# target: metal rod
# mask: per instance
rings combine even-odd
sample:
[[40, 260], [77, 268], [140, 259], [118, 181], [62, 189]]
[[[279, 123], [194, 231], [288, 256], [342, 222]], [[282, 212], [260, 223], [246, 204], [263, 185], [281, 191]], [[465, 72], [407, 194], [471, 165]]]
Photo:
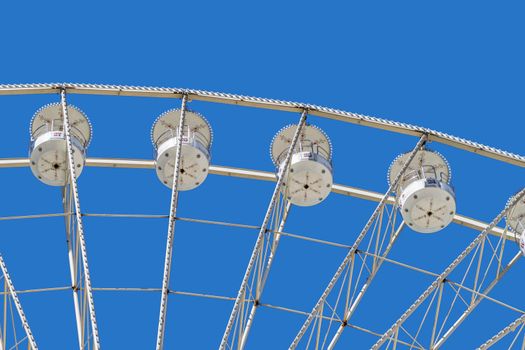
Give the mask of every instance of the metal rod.
[[296, 348], [313, 319], [318, 316], [320, 308], [323, 304], [341, 275], [345, 267], [353, 257], [361, 242], [363, 240], [371, 226], [382, 210], [386, 203], [391, 193], [397, 186], [401, 178], [421, 147], [426, 143], [427, 139], [426, 134], [422, 137], [421, 137], [412, 151], [407, 161], [399, 173], [396, 178], [382, 198], [378, 205], [367, 222], [349, 251], [338, 268], [322, 294], [309, 315], [290, 346], [290, 350], [292, 350]]
[[343, 323], [341, 323], [331, 341], [327, 349], [332, 350], [335, 346], [345, 327], [357, 308], [376, 275], [385, 260], [381, 258], [387, 257], [393, 247], [395, 242], [402, 231], [406, 225], [403, 221], [397, 229], [384, 252], [378, 259], [376, 267], [367, 279], [365, 283], [362, 287], [359, 293], [350, 307], [349, 307], [344, 316]]
[[23, 327], [27, 337], [29, 344], [33, 350], [39, 350], [29, 325], [13, 284], [2, 256], [0, 254], [0, 267], [2, 271], [10, 296], [14, 303], [19, 316]]
[[262, 278], [260, 283], [257, 287], [256, 295], [255, 300], [251, 307], [250, 313], [246, 324], [242, 332], [242, 337], [240, 345], [240, 349], [244, 349], [250, 331], [253, 323], [257, 309], [260, 304], [260, 300], [271, 268], [275, 257], [280, 240], [281, 236], [279, 232], [283, 230], [288, 216], [291, 205], [291, 202], [287, 201], [282, 218], [278, 228], [278, 232], [275, 233], [274, 234], [275, 236], [272, 248], [264, 270], [262, 273]]
[[162, 350], [164, 345], [164, 338], [168, 300], [168, 296], [172, 259], [173, 249], [174, 233], [176, 220], [175, 220], [178, 202], [179, 184], [178, 185], [181, 157], [181, 153], [183, 137], [182, 136], [185, 120], [187, 96], [183, 94], [182, 98], [181, 113], [177, 133], [177, 141], [175, 162], [172, 189], [171, 193], [170, 210], [166, 247], [165, 259], [163, 276], [162, 289], [158, 327], [156, 346], [156, 350]]
[[442, 295], [444, 287], [444, 284], [441, 284], [438, 291], [438, 297], [434, 318], [434, 320], [429, 348], [432, 349], [434, 346], [434, 341], [435, 339], [438, 322], [441, 305]]
[[490, 223], [488, 227], [475, 238], [469, 245], [436, 279], [416, 300], [400, 317], [383, 335], [372, 348], [372, 349], [376, 350], [390, 338], [397, 328], [399, 328], [406, 320], [428, 297], [447, 277], [465, 258], [465, 257], [483, 241], [492, 227], [496, 226], [507, 213], [509, 209], [515, 205], [525, 194], [525, 189], [522, 189], [507, 205], [501, 213]]
[[73, 192], [73, 200], [75, 208], [75, 212], [77, 223], [77, 234], [81, 252], [84, 275], [86, 294], [90, 317], [93, 341], [94, 346], [94, 350], [100, 350], [100, 342], [97, 325], [95, 311], [94, 301], [91, 288], [91, 282], [88, 263], [87, 251], [84, 234], [79, 197], [76, 179], [76, 168], [74, 160], [69, 119], [66, 98], [66, 91], [63, 87], [60, 91], [61, 103], [62, 110], [64, 121], [63, 123], [64, 127], [66, 142], [68, 157], [68, 166], [71, 189]]
[[[16, 290], [16, 293], [19, 294], [38, 293], [45, 292], [64, 291], [68, 291], [71, 290], [71, 286], [67, 286], [63, 287], [56, 287], [44, 288], [32, 289], [20, 290]], [[6, 292], [1, 292], [0, 294], [6, 294]]]
[[240, 301], [244, 296], [248, 282], [249, 277], [263, 241], [267, 226], [269, 221], [277, 199], [280, 194], [281, 187], [284, 180], [284, 175], [285, 175], [290, 163], [292, 154], [298, 141], [302, 128], [306, 121], [307, 111], [303, 110], [297, 127], [282, 167], [279, 169], [278, 179], [269, 204], [255, 244], [245, 273], [238, 292], [235, 302], [219, 347], [219, 349], [224, 350], [227, 345], [229, 336], [235, 320], [239, 311]]
[[43, 218], [56, 217], [61, 217], [69, 215], [71, 213], [54, 213], [50, 214], [44, 214], [28, 215], [8, 216], [4, 217], [0, 217], [0, 221], [9, 220], [31, 219]]

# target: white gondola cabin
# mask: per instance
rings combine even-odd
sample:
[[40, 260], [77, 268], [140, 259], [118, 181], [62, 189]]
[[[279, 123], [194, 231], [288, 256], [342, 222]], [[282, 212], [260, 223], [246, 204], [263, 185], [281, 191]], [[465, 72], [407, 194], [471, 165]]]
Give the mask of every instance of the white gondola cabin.
[[[31, 140], [30, 147], [30, 166], [33, 173], [39, 180], [48, 185], [55, 186], [64, 186], [67, 181], [68, 158], [66, 141], [64, 127], [64, 120], [62, 112], [62, 106], [58, 103], [47, 105], [38, 110], [32, 119], [30, 129]], [[75, 106], [69, 105], [67, 107], [70, 124], [70, 129], [76, 177], [80, 176], [85, 164], [86, 154], [86, 150], [91, 140], [92, 132], [92, 127], [86, 115]]]
[[[418, 151], [402, 177], [396, 189], [397, 200], [405, 223], [415, 231], [422, 233], [431, 233], [439, 231], [451, 223], [456, 210], [455, 192], [450, 183], [451, 174], [449, 165], [444, 157], [438, 153], [427, 149]], [[408, 160], [410, 153], [406, 153], [397, 157], [390, 166], [388, 179], [391, 185]]]
[[210, 149], [213, 136], [211, 127], [207, 120], [201, 115], [187, 109], [185, 113], [185, 122], [182, 130], [178, 130], [181, 114], [181, 109], [174, 109], [166, 112], [158, 117], [153, 126], [151, 136], [155, 151], [156, 167], [156, 173], [161, 182], [168, 187], [172, 188], [174, 174], [177, 144], [178, 136], [182, 137], [182, 143], [178, 187], [178, 191], [185, 191], [193, 189], [202, 184], [207, 177], [210, 164]]
[[[321, 202], [327, 197], [330, 192], [333, 183], [332, 164], [332, 149], [330, 141], [326, 134], [320, 129], [312, 125], [305, 125], [302, 130], [297, 143], [293, 151], [288, 172], [284, 174], [283, 192], [287, 199], [292, 203], [299, 206], [312, 206]], [[279, 173], [283, 171], [284, 163], [286, 156], [291, 144], [297, 125], [289, 125], [281, 130], [275, 135], [270, 148], [271, 157]]]

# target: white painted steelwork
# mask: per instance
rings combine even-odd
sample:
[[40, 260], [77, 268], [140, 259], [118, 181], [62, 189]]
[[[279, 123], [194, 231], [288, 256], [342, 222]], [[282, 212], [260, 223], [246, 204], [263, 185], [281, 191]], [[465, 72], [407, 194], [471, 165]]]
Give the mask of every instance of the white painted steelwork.
[[[326, 134], [320, 129], [312, 125], [306, 125], [303, 129], [300, 135], [297, 143], [293, 150], [289, 171], [285, 172], [285, 179], [283, 188], [284, 196], [292, 203], [299, 206], [310, 206], [315, 205], [321, 202], [327, 197], [331, 190], [333, 179], [331, 160], [332, 160], [332, 149], [330, 141]], [[293, 134], [297, 125], [288, 125], [279, 131], [273, 138], [270, 149], [270, 154], [278, 172], [282, 172], [284, 167], [284, 159], [291, 145]]]
[[[515, 342], [516, 339], [523, 331], [525, 323], [525, 313], [520, 316], [508, 325], [479, 347], [478, 350], [485, 350], [490, 348], [495, 345], [503, 338], [509, 334], [517, 330], [515, 338], [512, 344], [507, 348], [510, 349]], [[521, 350], [525, 345], [525, 337], [521, 343]]]
[[[345, 270], [350, 270], [354, 263], [357, 250], [372, 226], [377, 219], [381, 220], [380, 215], [383, 211], [391, 192], [397, 187], [401, 179], [419, 151], [427, 142], [427, 138], [424, 134], [420, 139], [411, 152], [399, 172], [393, 180], [387, 191], [382, 197], [374, 211], [357, 237], [352, 246], [337, 269], [308, 316], [290, 345], [290, 350], [296, 349], [306, 332], [314, 321], [318, 323], [317, 341], [320, 339], [320, 335], [321, 323], [325, 304], [328, 297], [336, 284]], [[339, 334], [333, 340], [329, 346], [333, 347], [337, 341]], [[349, 310], [344, 310], [344, 317], [350, 317]], [[346, 319], [341, 321], [343, 329], [347, 323]], [[390, 247], [385, 250], [389, 251]]]
[[304, 110], [308, 110], [309, 115], [390, 131], [402, 134], [420, 137], [427, 134], [429, 141], [437, 142], [521, 167], [525, 167], [525, 156], [512, 153], [455, 136], [427, 128], [385, 119], [355, 113], [311, 104], [257, 97], [191, 89], [136, 86], [93, 84], [71, 83], [35, 83], [31, 84], [8, 84], [0, 85], [0, 95], [49, 94], [55, 94], [63, 89], [72, 94], [148, 97], [155, 98], [171, 98], [180, 99], [185, 93], [189, 100], [195, 100], [257, 108], [300, 113]]
[[[105, 85], [71, 84], [27, 84], [23, 85], [0, 85], [0, 95], [27, 94], [54, 94], [60, 91], [65, 106], [65, 93], [176, 98], [186, 97], [190, 100], [196, 100], [291, 112], [302, 112], [326, 118], [425, 138], [525, 168], [524, 157], [429, 129], [314, 105], [253, 97], [185, 89], [175, 89]], [[79, 171], [70, 166], [69, 202], [63, 214], [69, 227], [68, 236], [77, 241], [72, 245], [78, 248], [74, 254], [72, 266], [73, 294], [82, 296], [80, 308], [76, 307], [77, 317], [81, 315], [83, 333], [90, 322], [92, 334], [84, 333], [85, 339], [93, 341], [91, 346], [98, 348], [99, 344], [93, 300], [89, 274], [81, 217], [76, 181]], [[282, 225], [273, 225], [252, 226], [260, 232], [246, 274], [250, 275], [250, 270], [258, 270], [251, 274], [262, 278], [262, 283], [257, 282], [257, 290], [251, 295], [246, 289], [242, 292], [244, 281], [236, 298], [231, 298], [240, 309], [240, 323], [232, 327], [239, 332], [233, 335], [237, 341], [237, 348], [244, 347], [257, 307], [270, 305], [259, 301], [276, 246], [275, 240], [270, 252], [272, 257], [264, 269], [260, 253], [264, 243], [259, 244], [260, 236], [293, 237], [350, 249], [355, 247], [281, 232], [286, 218], [282, 216]], [[448, 279], [448, 273], [473, 250], [472, 245], [440, 276], [440, 281], [433, 284], [422, 296], [423, 301], [431, 294], [439, 294], [437, 317], [442, 294], [448, 285], [472, 292], [472, 301], [466, 310], [441, 337], [434, 324], [430, 348], [439, 348], [482, 300], [495, 300], [487, 295], [493, 287], [518, 259], [519, 255], [506, 265], [498, 259], [498, 272], [487, 288], [481, 288], [484, 280], [478, 278], [480, 267], [478, 263], [474, 286], [470, 289], [463, 282], [457, 283]], [[488, 233], [509, 239], [513, 238], [515, 233], [496, 227], [494, 222], [490, 225], [454, 213], [453, 220], [457, 223], [483, 231], [481, 238], [472, 243], [482, 251]], [[209, 173], [220, 175], [269, 181], [283, 182], [282, 176], [262, 171], [221, 166], [210, 166]], [[146, 160], [93, 158], [86, 161], [87, 166], [154, 169], [156, 161]], [[393, 196], [341, 185], [333, 185], [331, 191], [342, 194], [379, 202], [384, 208], [386, 204], [396, 204]], [[382, 262], [394, 262], [385, 257], [400, 231], [396, 232], [390, 239], [386, 250], [366, 251], [355, 249], [353, 255], [374, 257], [374, 264], [368, 280], [359, 293], [365, 292]], [[356, 327], [347, 322], [360, 299], [344, 311], [342, 319], [324, 316], [321, 311], [316, 318], [330, 322], [341, 322], [336, 334], [330, 342], [329, 348], [334, 347], [344, 327]], [[71, 127], [65, 134], [68, 148], [68, 162], [75, 165], [74, 152], [74, 131]], [[31, 166], [30, 159], [0, 160], [0, 167], [12, 167]], [[397, 338], [398, 331], [403, 328], [404, 319], [394, 326], [395, 343], [422, 348], [419, 344], [409, 343]], [[234, 227], [247, 227], [247, 225], [191, 219], [188, 221], [226, 225]], [[15, 216], [1, 219], [20, 219], [52, 216], [56, 214]], [[497, 246], [492, 257], [503, 255], [504, 240], [500, 240], [501, 246]], [[167, 216], [172, 223], [185, 218], [177, 218], [173, 210]], [[174, 292], [164, 287], [154, 289], [166, 295]], [[174, 204], [173, 198], [178, 181], [173, 181], [172, 186], [172, 209]], [[249, 318], [244, 318], [249, 303], [253, 303]], [[419, 299], [411, 308], [410, 313], [420, 306]], [[386, 337], [390, 342], [393, 336], [382, 335], [380, 341]], [[273, 216], [279, 216], [274, 209], [269, 209]], [[275, 192], [270, 206], [275, 205]], [[425, 272], [421, 269], [413, 267], [414, 271]], [[135, 214], [128, 217], [139, 217], [143, 214]], [[283, 307], [274, 307], [281, 310], [290, 310]], [[408, 267], [402, 263], [395, 263], [399, 266]], [[78, 227], [75, 222], [72, 218], [78, 219]], [[483, 254], [478, 256], [481, 263]], [[125, 217], [116, 213], [115, 217]], [[309, 313], [299, 312], [310, 317]], [[194, 296], [198, 293], [187, 293]], [[67, 113], [68, 106], [63, 111]], [[86, 345], [82, 342], [80, 348]], [[501, 305], [505, 303], [495, 301]]]
[[[162, 286], [162, 290], [158, 326], [156, 345], [156, 350], [162, 350], [164, 347], [164, 338], [167, 313], [169, 286], [171, 274], [171, 268], [173, 252], [174, 238], [176, 220], [175, 219], [177, 210], [178, 202], [179, 186], [181, 183], [178, 178], [182, 176], [181, 170], [182, 158], [182, 153], [184, 141], [182, 137], [177, 137], [174, 152], [174, 163], [172, 171], [170, 210], [168, 225], [168, 229]], [[186, 122], [186, 112], [187, 96], [182, 96], [181, 108], [178, 112], [179, 116], [177, 119], [177, 130], [181, 130], [184, 126]], [[171, 118], [161, 119], [162, 122], [168, 123], [174, 119], [172, 116]], [[156, 136], [155, 132], [157, 131], [162, 135], [160, 130], [154, 128], [153, 135]]]
[[[86, 241], [84, 234], [83, 222], [77, 183], [77, 169], [75, 161], [73, 142], [72, 122], [69, 117], [69, 111], [66, 99], [66, 89], [60, 90], [60, 106], [62, 113], [65, 139], [66, 143], [67, 165], [67, 181], [63, 191], [63, 197], [64, 209], [70, 213], [66, 220], [66, 230], [68, 249], [68, 255], [70, 266], [76, 318], [79, 343], [79, 348], [83, 350], [87, 347], [96, 350], [100, 350], [100, 341], [97, 322], [88, 261]], [[79, 321], [87, 322], [89, 318], [89, 326], [83, 326], [79, 324]], [[84, 298], [79, 298], [79, 293], [83, 293]], [[65, 199], [68, 194], [69, 200]], [[74, 215], [76, 220], [72, 220]], [[80, 307], [81, 302], [84, 307]], [[84, 332], [85, 328], [89, 332]]]
[[[465, 249], [428, 287], [398, 319], [380, 338], [371, 349], [376, 350], [380, 348], [387, 342], [397, 342], [399, 329], [403, 329], [403, 325], [407, 320], [431, 295], [435, 295], [442, 287], [448, 277], [464, 260], [467, 256], [473, 252], [476, 254], [480, 251], [478, 258], [479, 263], [475, 273], [474, 284], [473, 290], [477, 293], [483, 286], [483, 281], [478, 282], [481, 263], [484, 255], [482, 247], [487, 238], [489, 230], [497, 225], [509, 212], [512, 207], [525, 196], [525, 188], [510, 200], [502, 211]], [[437, 341], [434, 337], [436, 327], [436, 323], [434, 324], [430, 348], [435, 349], [439, 348], [471, 313], [484, 298], [473, 295], [471, 303], [456, 321]], [[493, 279], [485, 288], [482, 293], [484, 295], [488, 294], [514, 264], [518, 259], [521, 254], [517, 254], [506, 266], [499, 266]], [[494, 256], [502, 256], [503, 252], [504, 244], [498, 244], [500, 248], [493, 251], [487, 269], [489, 269]], [[436, 319], [439, 316], [440, 306], [436, 307]], [[466, 270], [464, 279], [468, 275], [469, 269]]]
[[[15, 288], [8, 271], [5, 263], [3, 259], [2, 255], [0, 255], [0, 267], [2, 274], [3, 278], [5, 282], [4, 284], [7, 290], [5, 292], [9, 294], [14, 304], [19, 317], [27, 337], [28, 345], [28, 350], [38, 350], [35, 338], [32, 332], [23, 309], [16, 292]], [[5, 344], [6, 338], [0, 340], [2, 350]], [[6, 311], [8, 306], [4, 298], [4, 307]], [[15, 344], [16, 348], [18, 349], [18, 344]], [[6, 335], [4, 331], [4, 336]], [[14, 347], [9, 348], [13, 349]], [[6, 321], [4, 318], [4, 322]]]
[[[444, 157], [438, 153], [427, 149], [422, 149], [417, 153], [414, 161], [409, 166], [396, 189], [397, 199], [405, 222], [415, 231], [422, 233], [432, 233], [441, 230], [452, 222], [456, 209], [455, 194], [450, 182], [450, 169]], [[397, 157], [390, 166], [388, 178], [390, 184], [399, 173], [400, 169], [405, 165], [409, 154], [405, 153]]]
[[[244, 325], [243, 315], [249, 279], [256, 264], [256, 260], [261, 261], [260, 259], [265, 236], [268, 231], [268, 227], [272, 214], [279, 214], [274, 212], [284, 182], [285, 174], [290, 166], [293, 151], [299, 140], [301, 132], [305, 125], [307, 116], [307, 111], [303, 111], [298, 123], [295, 128], [289, 147], [284, 158], [283, 164], [277, 175], [277, 181], [259, 232], [249, 261], [238, 292], [219, 347], [220, 350], [231, 349], [236, 342], [237, 346], [240, 350], [246, 342], [245, 335], [248, 332], [253, 321], [253, 315], [249, 321], [249, 324]], [[233, 328], [238, 329], [238, 339], [235, 339], [235, 335], [230, 337]], [[284, 220], [279, 225], [280, 228], [284, 227]]]
[[181, 129], [179, 123], [181, 116], [181, 109], [172, 109], [159, 116], [152, 127], [151, 137], [155, 149], [156, 169], [157, 175], [162, 183], [170, 188], [172, 187], [175, 164], [175, 156], [179, 137], [182, 143], [181, 154], [181, 162], [178, 179], [179, 179], [178, 190], [183, 191], [191, 190], [201, 185], [208, 175], [208, 170], [210, 163], [210, 149], [213, 135], [211, 127], [207, 120], [201, 115], [195, 112], [189, 110], [185, 112], [185, 122]]
[[[40, 108], [35, 114], [31, 122], [30, 133], [31, 137], [30, 152], [30, 166], [33, 173], [39, 180], [48, 185], [55, 186], [65, 186], [67, 179], [67, 154], [66, 137], [64, 127], [64, 117], [59, 103], [53, 103]], [[91, 125], [85, 114], [76, 107], [71, 105], [67, 107], [71, 122], [71, 139], [76, 167], [76, 173], [79, 177], [85, 164], [86, 153], [86, 149], [91, 139], [92, 132]]]

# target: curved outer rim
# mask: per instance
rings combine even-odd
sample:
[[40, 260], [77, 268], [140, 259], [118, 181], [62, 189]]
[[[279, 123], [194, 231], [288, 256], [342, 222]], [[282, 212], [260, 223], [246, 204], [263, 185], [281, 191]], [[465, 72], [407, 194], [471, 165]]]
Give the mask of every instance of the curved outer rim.
[[[285, 130], [292, 127], [297, 127], [297, 124], [289, 124], [279, 129], [279, 131], [273, 136], [269, 149], [270, 157], [272, 160], [273, 164], [277, 167], [281, 165], [276, 163], [276, 159], [274, 159], [272, 153], [272, 149], [274, 142], [279, 135]], [[333, 149], [331, 141], [326, 132], [319, 127], [315, 125], [310, 124], [306, 123], [305, 127], [312, 127], [316, 129], [321, 132], [321, 133], [327, 140], [329, 147], [329, 157], [328, 162], [331, 162], [333, 157]]]
[[[449, 184], [450, 185], [452, 177], [452, 171], [449, 163], [447, 159], [439, 152], [435, 150], [429, 149], [425, 147], [425, 148], [421, 149], [421, 151], [426, 151], [434, 153], [438, 155], [444, 162], [448, 169], [448, 179], [447, 184]], [[390, 174], [392, 167], [397, 160], [408, 153], [410, 153], [410, 151], [398, 155], [391, 163], [388, 169], [387, 174], [387, 181], [389, 188], [391, 184], [390, 179]]]
[[[71, 104], [67, 104], [67, 107], [70, 108], [77, 110], [80, 114], [84, 116], [88, 124], [90, 132], [90, 134], [86, 144], [86, 145], [83, 147], [87, 149], [91, 142], [93, 135], [93, 130], [92, 125], [89, 119], [86, 114], [80, 108], [76, 106]], [[55, 106], [60, 106], [60, 102], [55, 102], [53, 103], [49, 103], [41, 107], [36, 111], [31, 119], [29, 127], [29, 133], [32, 140], [33, 140], [32, 129], [33, 123], [38, 114], [42, 111], [50, 107]]]
[[522, 167], [525, 167], [525, 156], [519, 155], [427, 128], [359, 114], [336, 109], [309, 104], [256, 97], [189, 89], [154, 87], [115, 85], [69, 83], [35, 83], [33, 84], [8, 84], [0, 85], [0, 95], [45, 94], [57, 94], [63, 89], [72, 94], [81, 94], [148, 97], [165, 98], [180, 98], [186, 94], [189, 99], [228, 104], [232, 104], [250, 107], [295, 112], [300, 112], [307, 110], [310, 115], [386, 130], [402, 134], [417, 136], [428, 135], [429, 141], [434, 141], [494, 159]]
[[[154, 137], [153, 138], [154, 129], [158, 121], [164, 116], [169, 113], [176, 111], [180, 111], [182, 109], [178, 108], [173, 108], [164, 112], [157, 117], [152, 125], [150, 133], [150, 138], [153, 145], [156, 150], [158, 148], [155, 144]], [[208, 147], [208, 149], [210, 149], [212, 145], [213, 141], [213, 130], [210, 123], [209, 122], [202, 114], [193, 110], [186, 108], [186, 112], [189, 112], [195, 114], [203, 119], [210, 131], [210, 141]]]

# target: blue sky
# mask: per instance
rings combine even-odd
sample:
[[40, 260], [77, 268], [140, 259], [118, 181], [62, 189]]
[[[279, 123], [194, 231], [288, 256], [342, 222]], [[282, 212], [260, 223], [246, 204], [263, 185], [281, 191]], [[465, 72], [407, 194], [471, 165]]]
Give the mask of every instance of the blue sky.
[[[0, 83], [73, 82], [185, 87], [307, 102], [429, 127], [523, 155], [523, 99], [524, 63], [522, 5], [518, 2], [385, 2], [253, 2], [227, 2], [157, 3], [119, 2], [84, 5], [67, 2], [0, 4]], [[97, 287], [161, 287], [167, 219], [84, 219], [93, 285]], [[181, 222], [177, 223], [172, 278], [172, 289], [235, 296], [257, 232]], [[151, 125], [159, 114], [180, 104], [178, 100], [73, 95], [68, 100], [86, 112], [93, 125], [93, 140], [88, 151], [89, 156], [152, 159], [153, 150], [149, 138]], [[215, 132], [211, 163], [270, 171], [274, 170], [267, 150], [274, 133], [286, 124], [298, 121], [298, 115], [192, 101], [189, 106], [207, 117]], [[0, 222], [0, 248], [18, 289], [69, 285], [63, 219]], [[392, 158], [412, 148], [417, 138], [312, 117], [308, 121], [323, 128], [334, 142], [334, 181], [380, 192], [387, 190], [386, 173]], [[268, 303], [309, 311], [347, 251], [284, 238], [263, 298]], [[460, 213], [489, 221], [498, 214], [510, 196], [525, 184], [523, 169], [434, 143], [430, 145], [450, 160]], [[159, 182], [152, 170], [86, 168], [78, 183], [83, 211], [90, 213], [168, 213], [170, 191]], [[210, 175], [202, 187], [180, 195], [179, 216], [260, 225], [274, 185]], [[146, 349], [154, 347], [160, 296], [156, 294], [97, 292], [95, 297], [101, 340], [105, 349]], [[166, 348], [207, 349], [217, 347], [231, 308], [230, 302], [170, 296]], [[317, 207], [292, 209], [286, 230], [350, 245], [376, 205], [372, 203], [333, 194]], [[432, 280], [394, 266], [384, 266], [354, 322], [382, 333]], [[41, 349], [69, 349], [77, 346], [70, 291], [23, 295], [21, 300]], [[445, 231], [426, 236], [405, 230], [391, 256], [438, 273], [477, 235], [474, 231], [451, 224]], [[60, 190], [40, 184], [27, 168], [1, 169], [2, 198], [0, 216], [61, 212]], [[40, 106], [59, 100], [57, 95], [0, 97], [4, 133], [0, 141], [0, 158], [27, 156], [29, 120]], [[265, 308], [259, 310], [248, 348], [256, 349], [285, 348], [305, 318]], [[477, 346], [516, 316], [484, 302], [480, 308], [448, 344], [453, 348]], [[521, 260], [493, 293], [503, 300], [521, 308], [524, 301], [518, 297], [524, 266]], [[347, 329], [340, 345], [367, 348], [375, 338]]]

